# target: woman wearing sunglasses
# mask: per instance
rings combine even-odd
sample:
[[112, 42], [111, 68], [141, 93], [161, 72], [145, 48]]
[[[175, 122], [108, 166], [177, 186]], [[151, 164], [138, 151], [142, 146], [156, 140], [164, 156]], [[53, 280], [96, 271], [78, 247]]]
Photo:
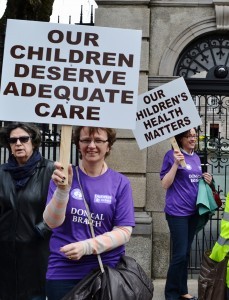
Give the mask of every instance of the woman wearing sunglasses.
[[[71, 290], [77, 283], [94, 269], [99, 268], [97, 254], [101, 254], [102, 264], [114, 267], [119, 262], [120, 258], [125, 252], [125, 245], [129, 240], [132, 232], [132, 228], [135, 224], [132, 191], [131, 185], [127, 177], [108, 167], [104, 159], [110, 154], [111, 148], [116, 138], [116, 133], [114, 129], [107, 128], [85, 127], [77, 127], [75, 131], [74, 141], [80, 153], [81, 162], [78, 168], [69, 166], [68, 173], [68, 185], [61, 185], [64, 178], [64, 174], [60, 164], [56, 164], [56, 169], [52, 175], [46, 208], [44, 212], [44, 220], [53, 230], [52, 236], [50, 240], [50, 255], [47, 274], [47, 292], [48, 300], [59, 300]], [[90, 230], [88, 214], [90, 214], [95, 234], [93, 239]], [[86, 203], [84, 201], [84, 197], [91, 211], [87, 213]]]
[[0, 300], [45, 300], [45, 276], [49, 251], [49, 240], [51, 231], [43, 221], [43, 213], [46, 201], [48, 188], [51, 176], [54, 169], [54, 163], [42, 157], [39, 151], [39, 147], [41, 142], [41, 137], [39, 129], [34, 125], [26, 123], [11, 123], [7, 126], [0, 129], [0, 142], [1, 146], [7, 147], [10, 153], [8, 162], [0, 166]]

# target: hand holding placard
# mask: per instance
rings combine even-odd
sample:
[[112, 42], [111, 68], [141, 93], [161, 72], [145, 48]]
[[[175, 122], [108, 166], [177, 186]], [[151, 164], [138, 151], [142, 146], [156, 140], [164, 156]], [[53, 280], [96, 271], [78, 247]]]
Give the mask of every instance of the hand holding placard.
[[63, 185], [67, 185], [68, 183], [68, 166], [70, 162], [71, 143], [72, 131], [72, 126], [67, 125], [63, 125], [61, 130], [61, 134], [60, 153], [60, 161], [64, 169], [63, 172], [65, 176], [66, 180], [65, 178]]
[[[174, 150], [179, 150], [180, 152], [180, 149], [175, 138], [176, 137], [172, 137], [171, 139], [170, 137], [170, 141]], [[186, 163], [185, 160], [181, 160], [183, 161], [180, 161], [180, 165], [183, 167], [186, 167]]]

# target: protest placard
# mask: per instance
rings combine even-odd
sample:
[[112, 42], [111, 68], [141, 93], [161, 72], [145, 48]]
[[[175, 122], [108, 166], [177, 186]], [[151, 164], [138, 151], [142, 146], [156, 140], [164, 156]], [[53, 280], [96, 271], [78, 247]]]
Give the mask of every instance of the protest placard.
[[200, 117], [194, 103], [183, 77], [181, 77], [159, 87], [138, 96], [138, 106], [136, 116], [136, 127], [133, 133], [140, 149], [143, 149], [150, 146], [172, 137], [175, 135], [202, 124]]
[[64, 165], [66, 173], [70, 155], [70, 148], [72, 125], [134, 129], [136, 124], [135, 119], [137, 107], [141, 44], [141, 31], [137, 30], [89, 26], [60, 24], [44, 22], [16, 20], [9, 19], [7, 22], [4, 51], [0, 97], [0, 120], [56, 124], [62, 125], [60, 160]]
[[60, 24], [44, 22], [16, 20], [9, 19], [7, 23], [2, 73], [0, 101], [0, 119], [10, 121], [24, 121], [41, 123], [71, 125], [94, 126], [130, 129], [135, 129], [135, 118], [137, 106], [141, 43], [141, 31], [137, 30], [90, 26]]

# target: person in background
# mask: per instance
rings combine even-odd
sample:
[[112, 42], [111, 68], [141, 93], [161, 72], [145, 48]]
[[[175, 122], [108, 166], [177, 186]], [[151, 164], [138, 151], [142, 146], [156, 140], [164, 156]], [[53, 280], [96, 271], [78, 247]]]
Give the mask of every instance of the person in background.
[[[219, 237], [213, 248], [209, 257], [213, 260], [219, 262], [223, 260], [228, 253], [229, 255], [229, 193], [228, 193], [226, 198], [225, 207], [223, 215], [221, 222], [221, 226], [220, 233]], [[226, 279], [227, 293], [227, 298], [225, 299], [229, 300], [229, 262], [228, 260]]]
[[[52, 236], [50, 242], [50, 254], [47, 275], [47, 294], [48, 300], [59, 300], [65, 295], [84, 277], [94, 269], [99, 267], [97, 254], [101, 254], [103, 264], [115, 267], [119, 261], [121, 256], [125, 253], [125, 248], [124, 244], [129, 241], [132, 231], [132, 227], [135, 226], [134, 209], [131, 184], [127, 177], [115, 171], [107, 166], [105, 159], [110, 153], [113, 144], [116, 138], [116, 134], [115, 129], [91, 127], [77, 127], [75, 130], [74, 141], [80, 153], [81, 162], [79, 167], [76, 168], [69, 165], [68, 172], [68, 184], [62, 185], [65, 178], [62, 167], [60, 163], [56, 163], [56, 169], [53, 173], [48, 195], [47, 204], [44, 214], [44, 220], [53, 230]], [[96, 238], [92, 238], [85, 205], [83, 199], [83, 193], [89, 206]], [[82, 187], [82, 191], [79, 183], [80, 180]], [[79, 181], [77, 177], [77, 171], [79, 176]]]
[[[198, 156], [194, 151], [196, 143], [197, 135], [196, 131], [194, 128], [180, 134], [175, 137], [180, 150], [170, 150], [165, 154], [160, 174], [160, 176], [163, 188], [166, 189], [166, 195], [165, 212], [170, 232], [172, 243], [172, 256], [168, 270], [165, 288], [165, 300], [189, 299], [196, 300], [197, 298], [188, 293], [187, 279], [188, 277], [188, 267], [191, 245], [194, 238], [198, 220], [198, 215], [196, 205], [198, 190], [198, 181], [203, 176], [205, 180], [210, 185], [212, 181], [212, 176], [208, 173], [202, 173], [200, 158]], [[186, 167], [183, 168], [180, 163], [184, 159], [186, 163]]]
[[54, 168], [54, 163], [42, 157], [39, 151], [39, 146], [41, 142], [41, 137], [39, 129], [34, 125], [27, 123], [14, 122], [0, 129], [0, 145], [7, 147], [10, 153], [8, 162], [0, 165], [0, 300], [45, 300], [45, 277], [49, 252], [49, 240], [51, 232], [47, 225], [43, 221], [43, 212], [45, 208], [49, 184]]

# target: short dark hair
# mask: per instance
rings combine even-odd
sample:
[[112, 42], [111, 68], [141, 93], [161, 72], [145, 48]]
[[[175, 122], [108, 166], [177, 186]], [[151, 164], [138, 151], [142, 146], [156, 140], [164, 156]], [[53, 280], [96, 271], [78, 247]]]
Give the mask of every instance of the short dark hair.
[[[107, 132], [108, 140], [108, 144], [110, 151], [112, 147], [112, 146], [116, 140], [116, 130], [112, 128], [94, 127], [88, 127], [90, 135], [95, 133], [99, 131], [99, 129], [103, 130]], [[75, 144], [77, 149], [79, 150], [80, 133], [83, 128], [88, 126], [78, 126], [80, 127], [76, 127], [74, 132], [73, 139], [73, 140]], [[107, 152], [105, 156], [106, 157], [111, 153], [109, 152]], [[80, 159], [82, 159], [81, 153], [80, 155]]]
[[5, 147], [9, 150], [11, 149], [9, 144], [8, 139], [10, 136], [11, 131], [15, 129], [20, 128], [24, 130], [29, 134], [31, 138], [32, 144], [34, 146], [34, 150], [37, 150], [39, 147], [41, 143], [41, 134], [39, 128], [33, 124], [29, 123], [19, 122], [12, 122], [5, 126], [0, 129], [0, 145]]

